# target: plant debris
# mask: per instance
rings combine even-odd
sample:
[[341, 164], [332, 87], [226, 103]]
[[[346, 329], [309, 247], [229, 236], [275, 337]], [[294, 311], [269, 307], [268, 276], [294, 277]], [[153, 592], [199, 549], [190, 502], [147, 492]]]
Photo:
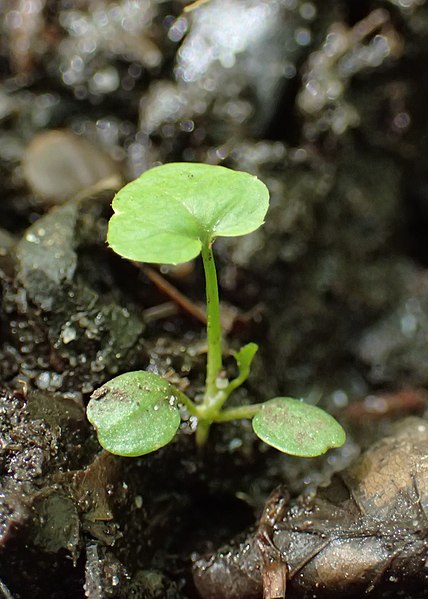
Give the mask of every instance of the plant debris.
[[263, 593], [266, 599], [277, 599], [278, 578], [287, 579], [287, 598], [358, 597], [371, 593], [391, 597], [412, 589], [416, 597], [428, 597], [428, 570], [426, 566], [428, 557], [428, 424], [424, 419], [412, 418], [400, 423], [393, 434], [376, 443], [345, 471], [335, 476], [328, 487], [319, 489], [315, 497], [309, 498], [303, 496], [284, 507], [288, 494], [278, 490], [268, 500], [257, 532], [237, 545], [222, 549], [211, 557], [198, 559], [194, 567], [195, 583], [203, 599], [258, 599]]

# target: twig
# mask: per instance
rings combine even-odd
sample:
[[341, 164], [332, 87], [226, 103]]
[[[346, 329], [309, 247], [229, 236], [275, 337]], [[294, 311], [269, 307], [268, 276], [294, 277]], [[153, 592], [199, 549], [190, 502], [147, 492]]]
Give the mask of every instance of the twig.
[[272, 540], [275, 523], [283, 517], [289, 498], [288, 492], [282, 486], [273, 491], [271, 495], [266, 502], [264, 511], [260, 520], [256, 536], [257, 545], [261, 556], [262, 563], [263, 599], [284, 599], [286, 595], [286, 586], [288, 574], [288, 566], [280, 552], [275, 546]]
[[136, 262], [133, 263], [142, 270], [147, 277], [166, 295], [176, 304], [182, 309], [204, 324], [206, 324], [206, 316], [205, 312], [164, 278], [162, 275], [147, 265]]
[[196, 9], [210, 1], [211, 0], [197, 0], [184, 7], [183, 12], [187, 13], [192, 11]]

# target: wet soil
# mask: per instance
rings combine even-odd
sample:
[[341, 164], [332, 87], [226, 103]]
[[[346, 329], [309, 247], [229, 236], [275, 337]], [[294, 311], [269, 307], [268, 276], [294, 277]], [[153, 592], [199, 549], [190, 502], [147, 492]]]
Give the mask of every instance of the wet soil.
[[[215, 580], [200, 577], [207, 559], [227, 577], [239, 565], [241, 575], [250, 563], [241, 557], [231, 564], [222, 548], [250, 533], [270, 504], [265, 502], [278, 484], [297, 511], [274, 516], [269, 539], [291, 524], [303, 530], [326, 497], [316, 487], [326, 486], [334, 473], [350, 467], [359, 454], [383, 437], [394, 438], [396, 421], [411, 414], [425, 418], [428, 386], [427, 106], [428, 10], [425, 0], [311, 1], [298, 0], [210, 0], [191, 12], [183, 13], [184, 2], [113, 0], [5, 1], [1, 17], [0, 70], [0, 175], [3, 187], [0, 208], [0, 594], [7, 598], [151, 598], [186, 599], [228, 597]], [[253, 340], [261, 346], [250, 380], [233, 401], [258, 401], [279, 395], [301, 396], [330, 410], [346, 426], [348, 443], [323, 458], [299, 461], [268, 449], [255, 440], [247, 422], [215, 428], [204, 452], [195, 451], [191, 421], [184, 424], [173, 444], [142, 459], [123, 459], [103, 453], [83, 411], [90, 394], [111, 377], [136, 367], [157, 372], [196, 396], [204, 380], [203, 277], [200, 263], [152, 271], [115, 257], [104, 244], [111, 199], [119, 186], [157, 163], [175, 160], [221, 164], [257, 174], [271, 189], [271, 207], [264, 227], [248, 237], [216, 242], [226, 338], [226, 367], [233, 370], [229, 351]], [[391, 516], [392, 537], [405, 539], [407, 576], [385, 569], [396, 581], [376, 574], [366, 584], [373, 596], [400, 596], [412, 599], [427, 596], [426, 453], [409, 447], [401, 470], [414, 469], [417, 492], [409, 494], [406, 509], [421, 508], [411, 523]], [[313, 586], [314, 553], [290, 587], [290, 597], [348, 595], [343, 578], [329, 575]], [[343, 511], [334, 530], [323, 524], [316, 530], [336, 540], [349, 533], [350, 503], [334, 508]], [[256, 551], [256, 585], [241, 592], [260, 596], [266, 555]], [[395, 485], [394, 469], [381, 459], [374, 472]], [[337, 572], [337, 554], [318, 554], [326, 573]], [[347, 488], [350, 495], [366, 481], [366, 469]], [[278, 540], [276, 549], [294, 559], [293, 548]], [[382, 528], [378, 535], [391, 550], [391, 539]], [[375, 518], [366, 504], [363, 518]], [[170, 294], [167, 282], [183, 295]], [[387, 440], [379, 451], [389, 453]]]

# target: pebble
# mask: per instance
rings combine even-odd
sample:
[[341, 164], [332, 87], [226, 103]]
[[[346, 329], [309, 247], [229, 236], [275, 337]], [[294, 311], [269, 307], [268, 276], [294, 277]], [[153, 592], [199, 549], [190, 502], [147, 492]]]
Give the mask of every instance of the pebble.
[[36, 196], [48, 203], [61, 204], [83, 190], [96, 184], [105, 179], [114, 179], [120, 185], [122, 179], [118, 165], [100, 149], [84, 138], [78, 136], [68, 130], [51, 130], [37, 134], [28, 145], [24, 153], [22, 162], [23, 174], [29, 186]]

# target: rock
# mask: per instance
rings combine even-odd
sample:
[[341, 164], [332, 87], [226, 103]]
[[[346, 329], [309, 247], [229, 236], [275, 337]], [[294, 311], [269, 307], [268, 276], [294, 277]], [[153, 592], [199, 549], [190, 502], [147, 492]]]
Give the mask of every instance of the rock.
[[78, 205], [74, 203], [65, 206], [61, 209], [50, 213], [29, 228], [17, 247], [16, 254], [19, 267], [18, 274], [19, 280], [27, 290], [28, 299], [36, 304], [43, 310], [50, 311], [55, 303], [56, 290], [64, 284], [71, 284], [77, 265], [77, 255], [75, 251], [74, 235], [78, 211]]
[[[52, 210], [30, 227], [16, 246], [15, 275], [6, 282], [3, 298], [5, 309], [9, 316], [10, 341], [8, 355], [13, 347], [21, 356], [16, 363], [16, 370], [34, 382], [40, 390], [68, 390], [74, 393], [89, 393], [110, 376], [129, 369], [143, 357], [140, 338], [144, 325], [129, 301], [117, 288], [111, 295], [108, 288], [113, 286], [114, 277], [110, 261], [111, 254], [104, 251], [106, 228], [113, 191], [104, 190], [78, 198]], [[101, 251], [95, 253], [96, 259], [85, 260], [86, 252], [93, 254], [97, 244]]]
[[[38, 394], [29, 398], [29, 402], [21, 396], [2, 389], [0, 393], [0, 429], [1, 433], [0, 454], [0, 466], [2, 473], [0, 497], [0, 546], [5, 546], [15, 537], [21, 534], [21, 529], [31, 518], [38, 519], [40, 533], [52, 539], [52, 534], [48, 531], [42, 532], [43, 525], [39, 517], [32, 512], [36, 501], [44, 501], [40, 496], [40, 486], [44, 486], [48, 496], [51, 492], [51, 484], [46, 483], [56, 464], [65, 467], [71, 464], [78, 465], [79, 453], [73, 446], [73, 461], [66, 456], [66, 444], [71, 441], [70, 431], [82, 424], [83, 411], [72, 405], [71, 399], [46, 397]], [[55, 417], [50, 404], [50, 398], [56, 404], [62, 401], [62, 411], [58, 409]], [[50, 424], [41, 417], [41, 413], [50, 409]], [[32, 402], [38, 417], [34, 419], [30, 417], [30, 406]], [[50, 527], [58, 528], [51, 522]]]
[[56, 553], [63, 549], [67, 550], [75, 560], [78, 554], [78, 546], [80, 534], [80, 526], [78, 514], [75, 506], [72, 500], [61, 493], [57, 492], [52, 492], [45, 497], [41, 496], [36, 499], [33, 508], [34, 512], [33, 516], [34, 520], [34, 524], [31, 531], [31, 536], [32, 542], [44, 552], [49, 553]]
[[[198, 104], [215, 101], [211, 117], [218, 118], [225, 122], [229, 127], [251, 121], [254, 128], [260, 131], [268, 124], [278, 103], [284, 87], [297, 72], [295, 66], [301, 55], [305, 45], [309, 44], [311, 39], [310, 25], [311, 18], [305, 19], [299, 11], [301, 3], [271, 2], [252, 0], [212, 0], [191, 14], [190, 30], [183, 42], [177, 56], [176, 75], [181, 85], [193, 99], [196, 113]], [[296, 36], [296, 30], [304, 33], [304, 39]], [[251, 90], [252, 101], [248, 101], [248, 90]], [[269, 69], [264, 68], [269, 63]]]
[[23, 172], [28, 184], [36, 195], [47, 202], [61, 204], [86, 188], [93, 186], [103, 180], [109, 179], [112, 186], [120, 187], [122, 179], [119, 167], [102, 150], [95, 146], [86, 139], [78, 136], [66, 130], [52, 130], [37, 134], [26, 148], [22, 160]]
[[364, 331], [356, 345], [357, 356], [369, 367], [368, 376], [374, 385], [387, 385], [398, 379], [403, 388], [409, 383], [424, 386], [428, 383], [428, 359], [426, 343], [428, 332], [428, 279], [426, 270], [409, 266], [408, 271], [402, 281], [401, 293], [396, 304], [393, 309]]
[[[83, 544], [83, 536], [95, 535], [112, 544], [118, 537], [117, 526], [111, 525], [112, 534], [108, 540], [107, 529], [112, 518], [112, 510], [123, 501], [121, 464], [117, 458], [104, 452], [95, 457], [89, 437], [89, 427], [82, 407], [67, 396], [36, 391], [25, 395], [0, 389], [0, 467], [2, 474], [0, 485], [0, 549], [7, 552], [7, 558], [1, 561], [1, 572], [8, 584], [14, 589], [13, 596], [21, 596], [21, 589], [33, 585], [38, 589], [66, 583], [62, 580], [41, 579], [40, 571], [44, 572], [49, 562], [58, 571], [67, 570], [67, 565], [75, 567]], [[0, 584], [0, 594], [4, 591]]]

